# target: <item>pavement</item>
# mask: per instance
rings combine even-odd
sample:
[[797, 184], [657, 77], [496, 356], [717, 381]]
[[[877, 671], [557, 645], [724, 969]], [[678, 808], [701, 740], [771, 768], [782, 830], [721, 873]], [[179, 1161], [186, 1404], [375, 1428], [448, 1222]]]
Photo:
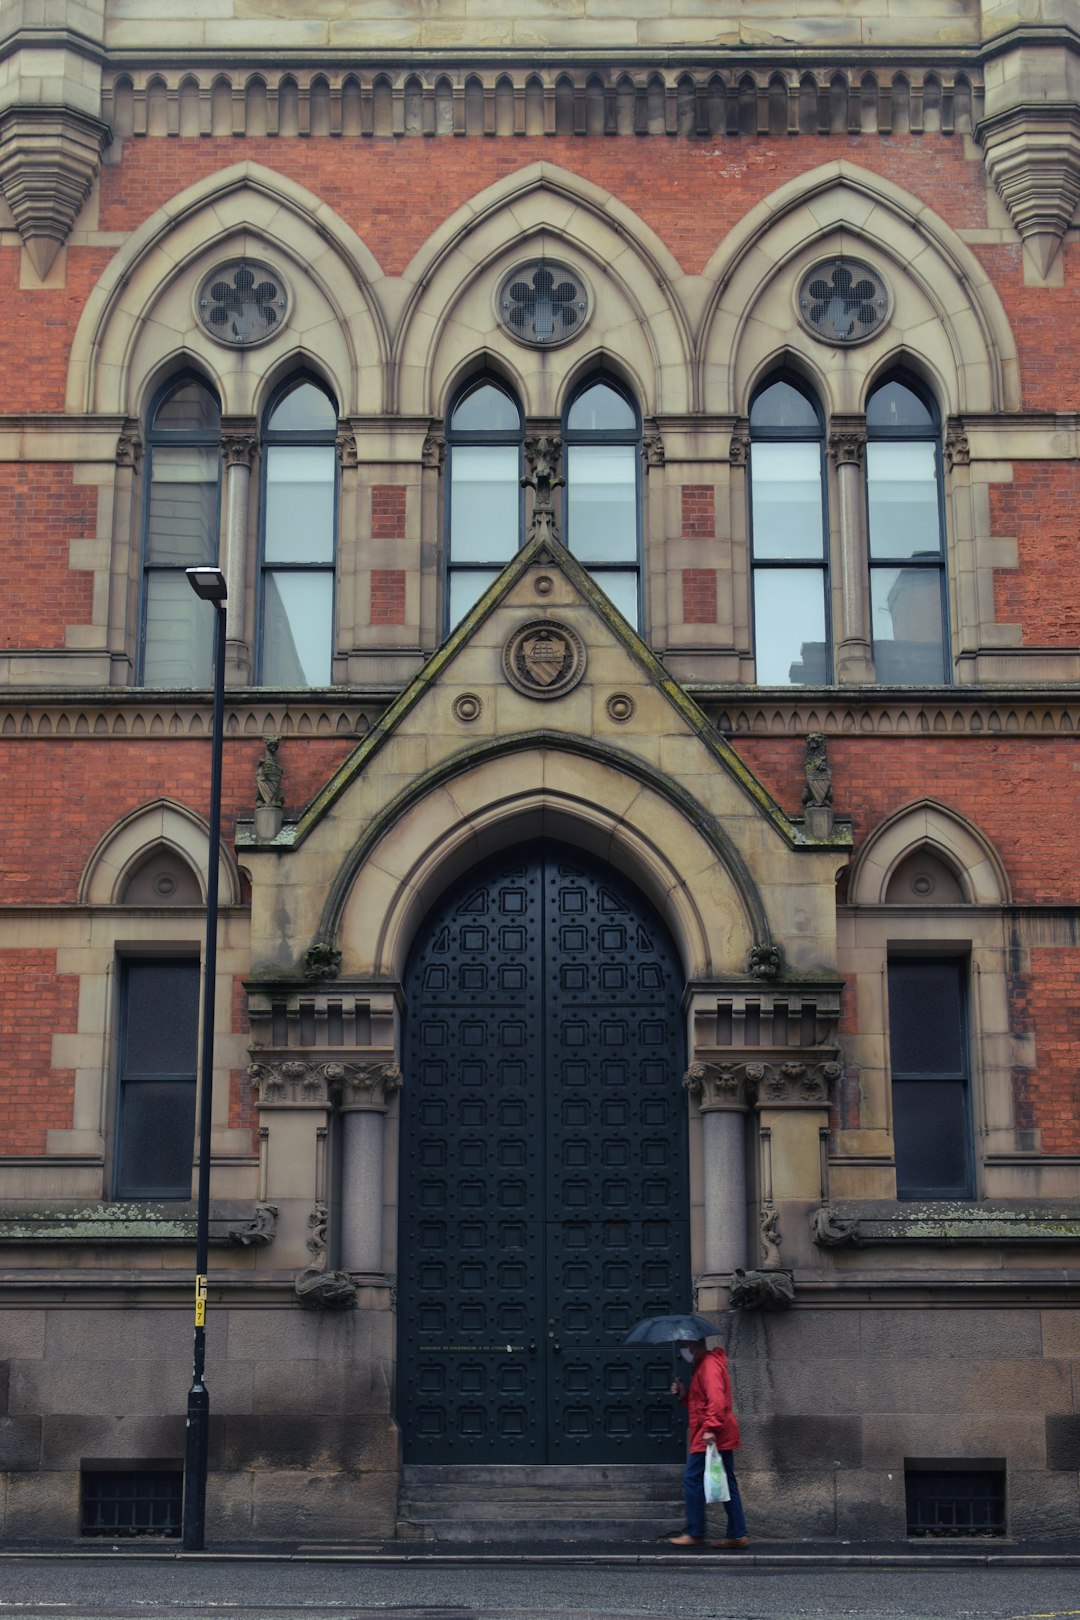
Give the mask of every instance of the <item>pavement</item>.
[[336, 1542], [210, 1543], [202, 1552], [184, 1552], [175, 1540], [137, 1538], [115, 1541], [95, 1537], [68, 1544], [9, 1543], [0, 1550], [0, 1562], [31, 1560], [111, 1560], [146, 1563], [236, 1563], [252, 1562], [484, 1568], [512, 1567], [715, 1568], [738, 1566], [761, 1570], [834, 1569], [1080, 1568], [1080, 1540], [1044, 1542], [1012, 1541], [1005, 1538], [931, 1538], [901, 1542], [759, 1541], [738, 1552], [716, 1550], [709, 1545], [690, 1549], [669, 1547], [663, 1542], [497, 1542], [394, 1539], [343, 1543]]

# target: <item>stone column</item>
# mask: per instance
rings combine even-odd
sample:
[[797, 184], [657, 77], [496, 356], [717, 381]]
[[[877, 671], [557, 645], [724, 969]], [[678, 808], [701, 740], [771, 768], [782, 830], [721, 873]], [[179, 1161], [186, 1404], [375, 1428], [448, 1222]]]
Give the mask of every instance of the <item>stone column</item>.
[[380, 1275], [385, 1269], [383, 1247], [383, 1204], [384, 1122], [390, 1100], [401, 1084], [401, 1071], [395, 1062], [382, 1062], [366, 1065], [345, 1065], [339, 1101], [343, 1132], [340, 1202], [341, 1215], [340, 1266], [345, 1271]]
[[876, 678], [872, 657], [869, 611], [869, 576], [865, 496], [863, 471], [866, 436], [864, 425], [846, 426], [830, 434], [828, 445], [829, 455], [836, 467], [839, 527], [839, 576], [840, 620], [835, 637], [835, 664], [837, 681], [843, 684], [873, 683]]
[[748, 1108], [745, 1079], [734, 1066], [704, 1062], [691, 1064], [683, 1084], [697, 1101], [702, 1120], [704, 1172], [704, 1272], [710, 1275], [729, 1273], [747, 1264], [747, 1203], [745, 1121]]
[[252, 674], [251, 648], [246, 634], [247, 544], [252, 469], [258, 449], [257, 426], [253, 420], [230, 418], [223, 423], [221, 442], [225, 482], [221, 554], [221, 566], [226, 578], [228, 597], [227, 628], [227, 678], [238, 684], [248, 684]]

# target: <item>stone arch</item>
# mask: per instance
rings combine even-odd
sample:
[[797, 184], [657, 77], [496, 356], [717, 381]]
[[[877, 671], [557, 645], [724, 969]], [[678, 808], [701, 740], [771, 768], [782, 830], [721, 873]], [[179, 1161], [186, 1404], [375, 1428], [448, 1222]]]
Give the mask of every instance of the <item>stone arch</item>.
[[343, 950], [342, 973], [399, 977], [420, 920], [449, 885], [478, 862], [506, 847], [540, 837], [554, 838], [587, 850], [626, 875], [656, 906], [675, 939], [688, 978], [745, 971], [750, 945], [769, 942], [768, 922], [758, 889], [739, 852], [689, 795], [643, 765], [583, 738], [546, 744], [534, 735], [498, 741], [479, 756], [475, 750], [418, 780], [376, 818], [343, 865], [326, 899], [318, 938]]
[[642, 404], [645, 414], [690, 409], [686, 380], [690, 369], [691, 347], [688, 319], [674, 288], [684, 278], [680, 267], [658, 236], [626, 206], [594, 184], [552, 164], [535, 163], [492, 185], [453, 213], [414, 256], [402, 278], [408, 293], [395, 350], [395, 369], [400, 379], [396, 408], [407, 414], [434, 415], [448, 377], [480, 343], [514, 358], [511, 363], [529, 375], [525, 404], [530, 414], [554, 414], [554, 400], [581, 347], [576, 339], [556, 349], [535, 352], [516, 343], [496, 325], [493, 296], [499, 275], [519, 258], [545, 251], [579, 265], [591, 285], [596, 306], [584, 336], [624, 355], [645, 381]]
[[1007, 905], [1011, 899], [1007, 871], [990, 841], [963, 816], [937, 801], [927, 797], [907, 805], [880, 824], [868, 838], [852, 865], [848, 894], [851, 905], [878, 906], [885, 903], [890, 880], [903, 862], [916, 850], [924, 847], [943, 861], [956, 876], [968, 903], [987, 906]]
[[886, 179], [840, 159], [789, 182], [749, 212], [717, 249], [704, 272], [715, 285], [701, 325], [704, 408], [737, 415], [745, 410], [749, 380], [786, 346], [805, 356], [810, 365], [819, 346], [794, 320], [794, 292], [799, 276], [819, 256], [840, 252], [867, 257], [884, 269], [894, 298], [891, 318], [876, 336], [844, 353], [830, 370], [831, 411], [855, 413], [867, 373], [879, 369], [883, 355], [899, 347], [939, 378], [943, 415], [1020, 408], [1018, 358], [1005, 310], [986, 270], [956, 232], [919, 199]]
[[[317, 364], [333, 379], [343, 415], [360, 411], [361, 377], [384, 376], [390, 341], [377, 297], [382, 268], [357, 236], [324, 202], [288, 177], [247, 161], [197, 182], [152, 214], [108, 263], [85, 306], [73, 341], [67, 381], [66, 409], [131, 415], [145, 375], [182, 350], [221, 378], [222, 406], [226, 414], [250, 415], [258, 376], [292, 354]], [[246, 252], [271, 258], [289, 280], [294, 306], [288, 323], [260, 349], [260, 365], [252, 367], [245, 351], [224, 348], [205, 335], [194, 313], [194, 288], [199, 276], [220, 257]]]
[[526, 381], [521, 371], [511, 364], [512, 356], [492, 352], [485, 346], [464, 357], [460, 366], [446, 378], [437, 401], [434, 413], [442, 422], [447, 420], [451, 405], [472, 381], [488, 376], [504, 385], [513, 394], [524, 410]]
[[[155, 848], [169, 850], [185, 861], [197, 878], [201, 894], [205, 901], [209, 859], [209, 834], [204, 822], [185, 807], [164, 797], [142, 806], [114, 824], [100, 840], [85, 866], [78, 889], [80, 905], [118, 905], [128, 878]], [[224, 849], [219, 856], [219, 894], [222, 907], [242, 904], [240, 873]]]

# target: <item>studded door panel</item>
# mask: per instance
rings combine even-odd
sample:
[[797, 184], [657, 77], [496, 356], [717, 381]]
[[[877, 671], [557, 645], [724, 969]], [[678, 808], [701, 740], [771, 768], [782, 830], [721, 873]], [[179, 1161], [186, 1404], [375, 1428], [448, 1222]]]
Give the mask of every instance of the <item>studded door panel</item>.
[[405, 1081], [402, 1097], [402, 1165], [399, 1294], [400, 1417], [408, 1460], [499, 1462], [676, 1460], [681, 1453], [684, 1420], [666, 1392], [671, 1375], [669, 1354], [620, 1349], [628, 1325], [642, 1315], [689, 1306], [679, 968], [661, 923], [620, 880], [551, 846], [531, 846], [467, 879], [430, 920], [409, 967]]

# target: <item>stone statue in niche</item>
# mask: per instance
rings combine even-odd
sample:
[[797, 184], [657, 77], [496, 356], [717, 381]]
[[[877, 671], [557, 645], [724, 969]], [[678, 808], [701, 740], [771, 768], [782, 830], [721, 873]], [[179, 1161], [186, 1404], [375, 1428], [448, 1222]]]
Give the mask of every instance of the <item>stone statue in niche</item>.
[[834, 822], [832, 803], [832, 773], [828, 757], [827, 738], [823, 733], [814, 732], [807, 735], [804, 769], [807, 782], [802, 793], [802, 801], [806, 809], [805, 819], [808, 830], [813, 838], [828, 838], [832, 834]]
[[256, 767], [256, 790], [255, 827], [256, 837], [264, 841], [272, 840], [280, 830], [283, 819], [284, 805], [283, 782], [284, 770], [277, 757], [281, 739], [277, 736], [270, 736], [264, 739], [264, 754]]

